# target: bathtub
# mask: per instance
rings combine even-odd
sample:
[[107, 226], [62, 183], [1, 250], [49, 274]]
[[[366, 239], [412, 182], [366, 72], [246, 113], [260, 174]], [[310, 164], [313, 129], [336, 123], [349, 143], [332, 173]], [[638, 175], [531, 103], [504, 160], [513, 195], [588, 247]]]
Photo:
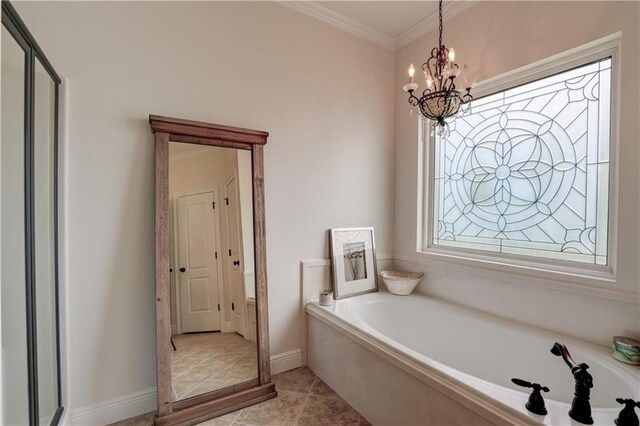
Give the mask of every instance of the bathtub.
[[[314, 302], [306, 305], [308, 332], [308, 366], [373, 424], [438, 425], [531, 424], [562, 425], [580, 425], [567, 416], [573, 395], [574, 381], [569, 369], [561, 358], [551, 354], [550, 349], [556, 341], [565, 343], [575, 361], [588, 363], [595, 383], [591, 395], [592, 414], [596, 425], [613, 425], [621, 406], [614, 399], [618, 397], [640, 399], [640, 368], [625, 365], [614, 360], [606, 348], [425, 296], [415, 295], [405, 297], [379, 292], [337, 301], [331, 307], [323, 307]], [[551, 389], [544, 395], [548, 412], [546, 416], [535, 415], [524, 409], [530, 390], [513, 385], [510, 379], [515, 377], [543, 384]]]

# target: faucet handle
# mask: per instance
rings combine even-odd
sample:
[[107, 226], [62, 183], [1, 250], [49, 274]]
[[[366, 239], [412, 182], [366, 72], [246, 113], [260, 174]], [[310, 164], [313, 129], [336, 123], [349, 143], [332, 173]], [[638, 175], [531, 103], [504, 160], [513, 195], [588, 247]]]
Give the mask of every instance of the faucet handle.
[[546, 415], [547, 412], [544, 400], [542, 396], [541, 391], [545, 392], [549, 392], [549, 388], [536, 383], [529, 382], [522, 379], [512, 378], [511, 381], [516, 385], [524, 387], [533, 389], [525, 406], [529, 411], [535, 414], [542, 415]]
[[549, 388], [536, 383], [529, 382], [522, 379], [514, 378], [510, 380], [515, 384], [519, 386], [530, 388], [532, 388], [535, 390], [540, 391], [549, 392]]
[[617, 398], [616, 401], [620, 404], [625, 406], [620, 412], [618, 416], [615, 420], [615, 424], [619, 426], [638, 426], [640, 422], [635, 412], [636, 407], [640, 408], [640, 401], [634, 401], [633, 399], [629, 399]]

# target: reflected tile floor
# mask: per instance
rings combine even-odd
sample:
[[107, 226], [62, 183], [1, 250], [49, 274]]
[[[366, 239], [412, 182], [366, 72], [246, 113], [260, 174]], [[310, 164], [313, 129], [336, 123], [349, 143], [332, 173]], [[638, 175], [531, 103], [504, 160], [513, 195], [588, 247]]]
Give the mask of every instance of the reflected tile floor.
[[172, 381], [175, 399], [180, 400], [257, 378], [257, 349], [256, 344], [235, 333], [199, 333], [177, 335], [172, 337], [177, 350], [172, 352]]
[[[370, 426], [369, 422], [363, 417], [309, 369], [303, 367], [272, 376], [278, 393], [278, 397], [202, 423], [199, 426], [256, 426], [260, 425], [277, 426], [284, 425], [315, 426]], [[113, 426], [147, 426], [153, 424], [154, 412], [144, 415], [113, 424]]]

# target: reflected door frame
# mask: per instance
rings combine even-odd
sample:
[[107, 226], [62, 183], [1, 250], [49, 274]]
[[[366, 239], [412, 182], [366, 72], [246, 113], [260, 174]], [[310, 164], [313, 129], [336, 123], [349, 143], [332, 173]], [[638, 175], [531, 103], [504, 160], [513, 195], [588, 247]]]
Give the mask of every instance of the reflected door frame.
[[[173, 268], [176, 300], [175, 307], [176, 323], [178, 335], [183, 333], [181, 300], [180, 292], [181, 284], [180, 264], [178, 202], [179, 198], [208, 193], [213, 193], [213, 201], [215, 206], [220, 206], [217, 186], [191, 191], [180, 191], [173, 193], [173, 242], [173, 252], [174, 264]], [[225, 297], [223, 272], [221, 263], [222, 239], [219, 210], [218, 208], [214, 207], [214, 223], [216, 239], [215, 244], [215, 250], [218, 255], [216, 272], [218, 283], [218, 299], [220, 303], [220, 310], [219, 312], [221, 329], [222, 331], [225, 323], [224, 319], [226, 306], [223, 302]]]
[[[277, 396], [275, 386], [271, 380], [270, 365], [267, 279], [264, 186], [264, 149], [268, 136], [267, 132], [154, 115], [150, 115], [149, 120], [155, 143], [155, 200], [156, 308], [157, 409], [156, 425], [194, 424]], [[259, 378], [177, 402], [172, 402], [171, 345], [171, 320], [169, 244], [169, 141], [231, 148], [250, 151], [252, 168], [254, 255], [257, 329], [258, 377]]]
[[8, 0], [2, 0], [2, 24], [25, 53], [25, 114], [24, 118], [25, 170], [25, 244], [26, 282], [27, 352], [29, 413], [30, 425], [40, 424], [38, 374], [37, 329], [36, 313], [35, 241], [35, 218], [34, 203], [35, 184], [34, 172], [35, 142], [34, 138], [35, 124], [35, 77], [36, 63], [39, 63], [55, 84], [54, 101], [53, 164], [53, 245], [55, 316], [55, 327], [56, 337], [55, 341], [57, 384], [57, 408], [50, 421], [50, 425], [58, 425], [63, 412], [62, 384], [60, 348], [59, 266], [59, 243], [58, 220], [59, 214], [58, 201], [59, 197], [58, 172], [59, 95], [61, 79], [13, 6]]
[[[243, 232], [240, 211], [239, 181], [237, 167], [235, 168], [232, 175], [225, 180], [224, 191], [225, 200], [224, 211], [224, 216], [226, 241], [228, 246], [227, 251], [222, 254], [224, 260], [229, 292], [231, 307], [227, 306], [231, 311], [230, 323], [227, 326], [227, 331], [235, 332], [240, 334], [246, 338], [247, 331], [246, 294], [244, 285], [244, 249], [242, 239]], [[235, 193], [235, 211], [236, 235], [232, 236], [230, 231], [231, 227], [230, 222], [231, 216], [229, 200], [230, 199], [229, 188], [231, 184]], [[234, 286], [240, 286], [240, 300], [235, 301], [240, 307], [233, 306], [234, 298]], [[239, 331], [236, 323], [237, 319], [235, 317], [237, 309], [242, 309], [241, 330]], [[236, 241], [238, 252], [233, 255], [231, 245], [232, 239], [238, 239]], [[238, 265], [233, 265], [234, 260], [239, 262]], [[231, 274], [236, 274], [235, 281]], [[234, 266], [239, 267], [234, 269]]]

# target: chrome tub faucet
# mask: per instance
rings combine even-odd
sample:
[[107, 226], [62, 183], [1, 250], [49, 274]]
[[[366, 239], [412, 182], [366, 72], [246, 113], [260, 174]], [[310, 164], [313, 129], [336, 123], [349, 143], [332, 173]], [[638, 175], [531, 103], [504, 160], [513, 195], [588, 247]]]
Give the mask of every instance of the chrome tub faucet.
[[556, 342], [550, 352], [557, 356], [561, 356], [570, 369], [575, 381], [575, 389], [574, 396], [569, 413], [569, 416], [576, 421], [585, 424], [593, 424], [593, 420], [591, 415], [590, 396], [590, 389], [593, 388], [593, 379], [591, 375], [587, 370], [590, 367], [584, 363], [578, 364], [572, 359], [566, 346]]

